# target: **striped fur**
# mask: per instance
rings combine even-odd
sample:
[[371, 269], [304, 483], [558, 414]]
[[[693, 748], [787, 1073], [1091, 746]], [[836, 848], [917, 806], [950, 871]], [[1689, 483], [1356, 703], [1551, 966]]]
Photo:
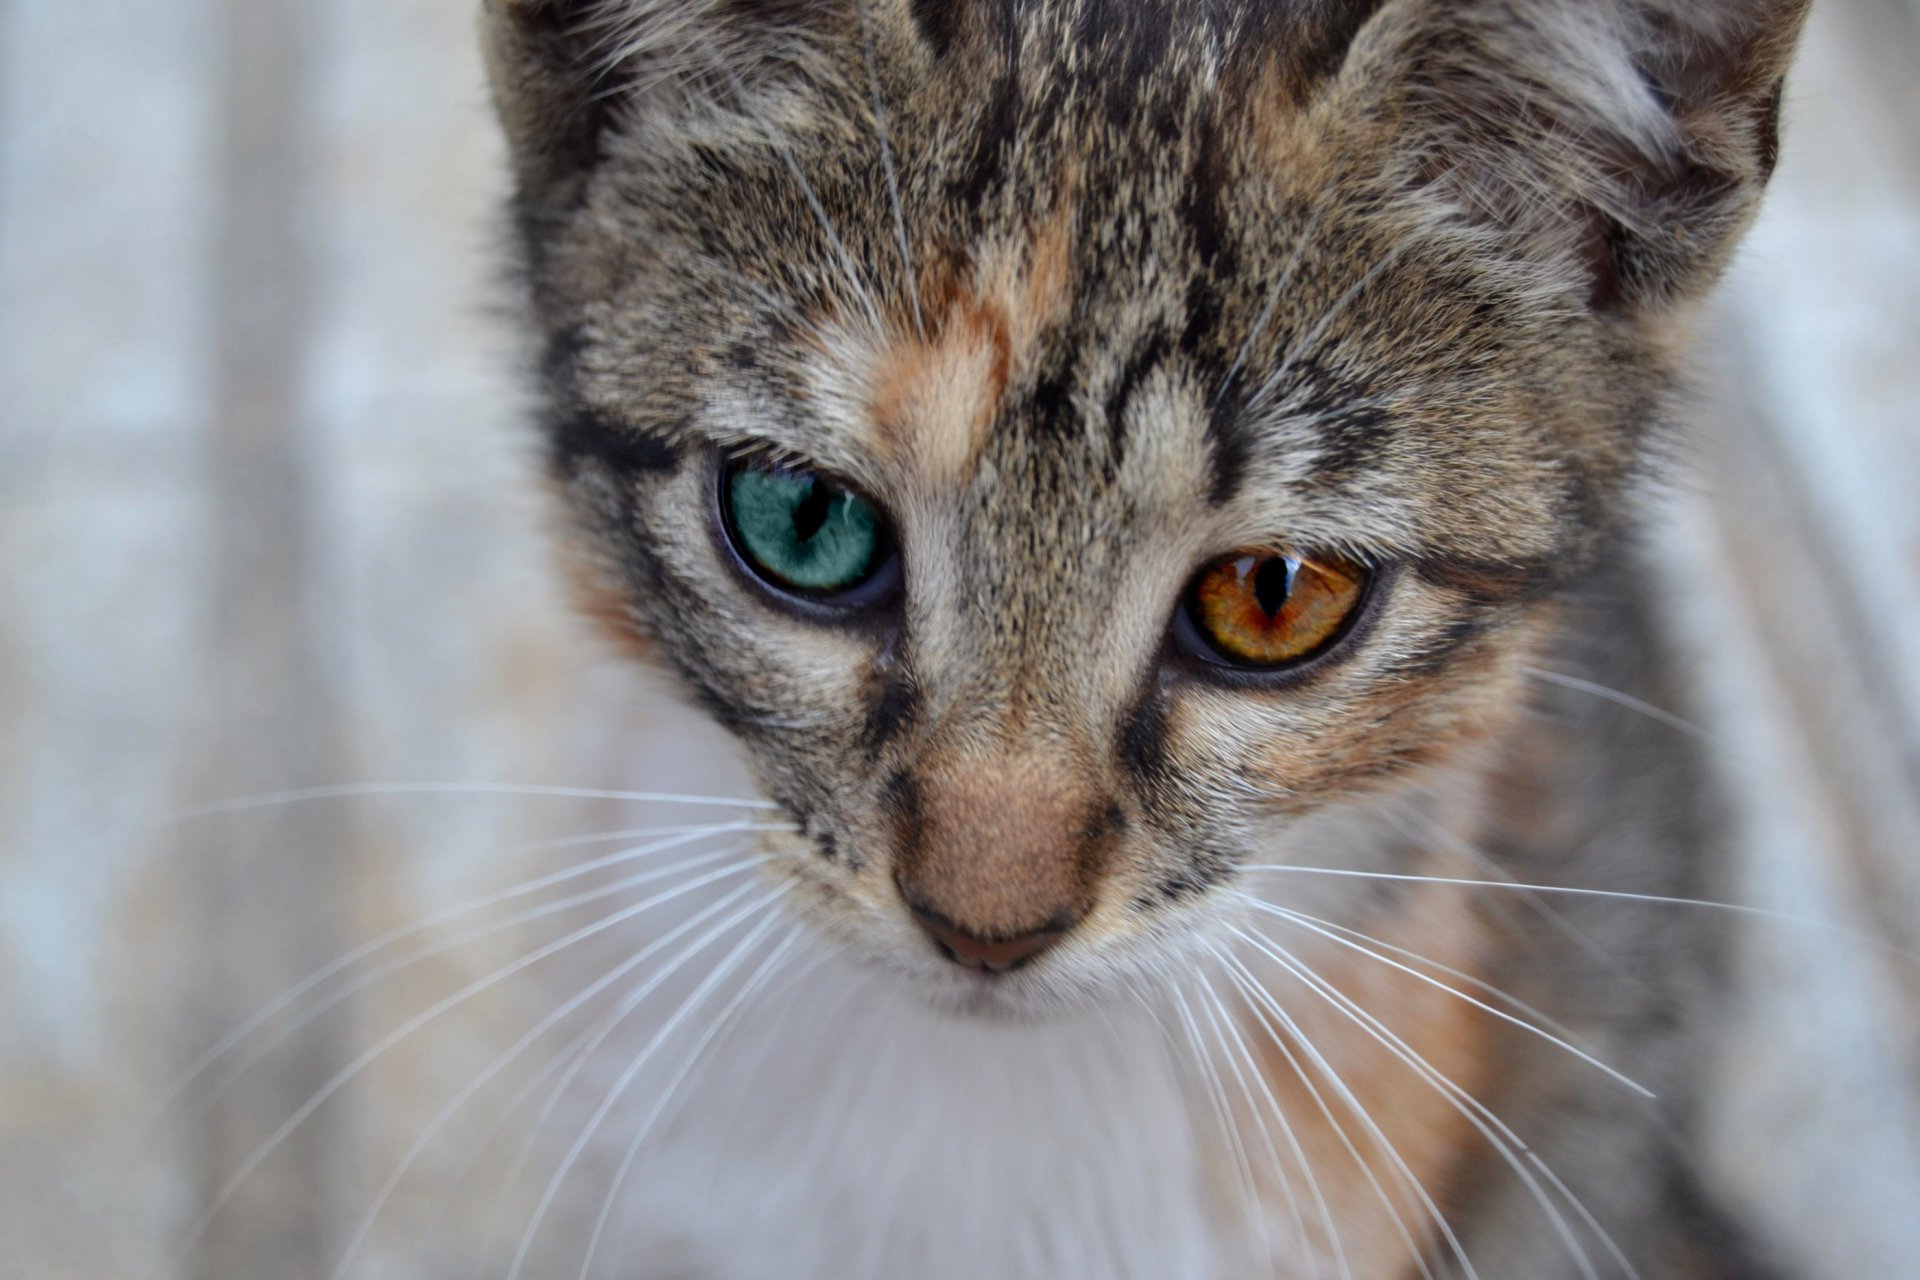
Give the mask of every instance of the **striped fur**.
[[[1544, 669], [1655, 702], [1679, 699], [1639, 556], [1636, 494], [1665, 467], [1688, 315], [1732, 251], [1774, 164], [1781, 89], [1804, 0], [486, 0], [486, 47], [519, 182], [515, 207], [531, 317], [545, 343], [548, 436], [591, 606], [740, 737], [761, 781], [803, 834], [769, 839], [778, 875], [815, 928], [934, 1007], [999, 1017], [965, 1053], [1060, 1041], [1057, 1021], [1212, 971], [1249, 1053], [1230, 1138], [1188, 1093], [1161, 1147], [1114, 1158], [1113, 1186], [1000, 1207], [1008, 1236], [894, 1256], [876, 1276], [1021, 1271], [1013, 1222], [1093, 1203], [1189, 1202], [1201, 1239], [1186, 1251], [1141, 1238], [1118, 1255], [1238, 1277], [1478, 1275], [1487, 1280], [1744, 1275], [1730, 1232], [1702, 1227], [1685, 1144], [1717, 964], [1713, 937], [1687, 920], [1585, 899], [1544, 914], [1444, 885], [1260, 875], [1272, 863], [1711, 896], [1718, 863], [1702, 771], [1668, 728], [1536, 676]], [[712, 516], [718, 458], [743, 447], [829, 469], [884, 503], [899, 531], [908, 585], [897, 616], [834, 626], [773, 607], [728, 563]], [[1366, 617], [1335, 658], [1282, 681], [1221, 679], [1168, 656], [1168, 620], [1187, 578], [1209, 557], [1250, 544], [1336, 550], [1380, 567]], [[941, 1240], [942, 1196], [860, 1184], [862, 1127], [820, 1160], [859, 1192], [830, 1232], [794, 1199], [782, 1274], [836, 1275], [903, 1219]], [[1245, 906], [1248, 893], [1427, 956], [1576, 1030], [1581, 1045], [1660, 1095], [1657, 1105], [1474, 1004]], [[1064, 900], [1086, 916], [1042, 961], [988, 985], [945, 964], [911, 923], [897, 886], [932, 875], [992, 932], [1036, 927]], [[1275, 934], [1529, 1144], [1524, 1157], [1305, 981], [1246, 949], [1254, 926]], [[1248, 1145], [1275, 1141], [1262, 1090], [1292, 1119], [1296, 1155], [1252, 1178]], [[1365, 1101], [1378, 1138], [1313, 1095], [1338, 1075]], [[763, 1274], [715, 1229], [697, 1275]], [[958, 1130], [1017, 1143], [992, 1103]], [[1319, 1172], [1320, 1215], [1299, 1214], [1300, 1180], [1302, 1157]], [[1248, 991], [1219, 976], [1219, 951], [1245, 962]]]

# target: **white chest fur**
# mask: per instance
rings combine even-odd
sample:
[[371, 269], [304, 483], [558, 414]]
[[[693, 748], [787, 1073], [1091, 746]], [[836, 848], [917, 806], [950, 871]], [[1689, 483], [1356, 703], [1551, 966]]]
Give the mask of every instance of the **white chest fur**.
[[1205, 1277], [1223, 1272], [1205, 1204], [1202, 1160], [1191, 1106], [1162, 1033], [1145, 1015], [1085, 1016], [1044, 1026], [1015, 1026], [941, 1016], [828, 965], [732, 1036], [717, 1038], [685, 1086], [685, 1103], [646, 1145], [621, 1191], [617, 1226], [604, 1245], [616, 1273], [636, 1277], [792, 1280], [796, 1277], [1088, 1277]]

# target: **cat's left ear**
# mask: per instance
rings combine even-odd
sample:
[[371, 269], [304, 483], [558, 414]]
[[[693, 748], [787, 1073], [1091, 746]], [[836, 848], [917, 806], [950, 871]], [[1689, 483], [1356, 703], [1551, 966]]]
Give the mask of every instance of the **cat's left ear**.
[[1594, 309], [1615, 312], [1658, 305], [1697, 294], [1716, 275], [1754, 211], [1776, 160], [1783, 84], [1809, 0], [1401, 0], [1386, 4], [1349, 52], [1348, 74], [1396, 86], [1387, 112], [1409, 184], [1438, 198], [1446, 213], [1512, 238], [1526, 254], [1575, 272]]
[[726, 102], [749, 117], [762, 91], [829, 74], [823, 50], [847, 39], [845, 7], [816, 0], [481, 0], [482, 41], [495, 101], [511, 148], [523, 195], [539, 203], [565, 202], [597, 165], [615, 134], [662, 128], [679, 115]]

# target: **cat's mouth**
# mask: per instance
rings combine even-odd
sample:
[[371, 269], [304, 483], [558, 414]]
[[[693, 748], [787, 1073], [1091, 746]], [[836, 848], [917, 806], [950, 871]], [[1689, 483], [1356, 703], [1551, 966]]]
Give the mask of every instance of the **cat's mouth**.
[[932, 995], [932, 1002], [936, 1008], [965, 1017], [992, 1020], [1031, 1021], [1038, 1015], [1033, 1001], [997, 975], [962, 976], [956, 981], [942, 982]]
[[1074, 1016], [1126, 997], [1130, 983], [1148, 976], [1133, 956], [1133, 948], [1085, 927], [1063, 929], [1037, 947], [1029, 937], [997, 945], [974, 943], [971, 952], [955, 948], [917, 919], [918, 928], [897, 928], [881, 947], [880, 963], [918, 999], [939, 1012], [964, 1018], [1006, 1023], [1037, 1024]]
[[1050, 978], [1043, 970], [1016, 974], [957, 969], [950, 966], [943, 972], [920, 976], [913, 984], [921, 998], [937, 1011], [957, 1017], [992, 1022], [1028, 1024], [1048, 1021], [1080, 1003], [1071, 998], [1057, 974]]
[[1024, 1022], [1040, 1021], [1083, 1010], [1112, 996], [1131, 950], [1092, 901], [1066, 909], [1022, 911], [1028, 927], [988, 928], [958, 920], [894, 875], [851, 876], [833, 873], [811, 858], [787, 864], [805, 889], [795, 901], [806, 917], [859, 966], [884, 973], [911, 997], [939, 1011], [971, 1018]]

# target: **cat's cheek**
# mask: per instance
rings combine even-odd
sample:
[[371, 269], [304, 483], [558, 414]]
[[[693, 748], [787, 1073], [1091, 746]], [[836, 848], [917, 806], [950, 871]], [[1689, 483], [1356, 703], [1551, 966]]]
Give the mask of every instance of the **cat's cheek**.
[[623, 656], [649, 666], [657, 666], [661, 660], [657, 642], [634, 608], [630, 589], [599, 553], [576, 543], [569, 543], [559, 552], [559, 566], [563, 591], [573, 612], [587, 622], [589, 629]]
[[1389, 662], [1384, 669], [1399, 675], [1377, 681], [1333, 715], [1320, 715], [1309, 732], [1277, 735], [1255, 755], [1253, 771], [1279, 792], [1312, 797], [1312, 805], [1340, 796], [1377, 794], [1402, 779], [1419, 779], [1479, 758], [1488, 746], [1510, 733], [1527, 710], [1531, 693], [1530, 666], [1553, 627], [1553, 611], [1541, 607], [1526, 618], [1488, 625], [1476, 635], [1476, 642], [1408, 677], [1409, 662]]

